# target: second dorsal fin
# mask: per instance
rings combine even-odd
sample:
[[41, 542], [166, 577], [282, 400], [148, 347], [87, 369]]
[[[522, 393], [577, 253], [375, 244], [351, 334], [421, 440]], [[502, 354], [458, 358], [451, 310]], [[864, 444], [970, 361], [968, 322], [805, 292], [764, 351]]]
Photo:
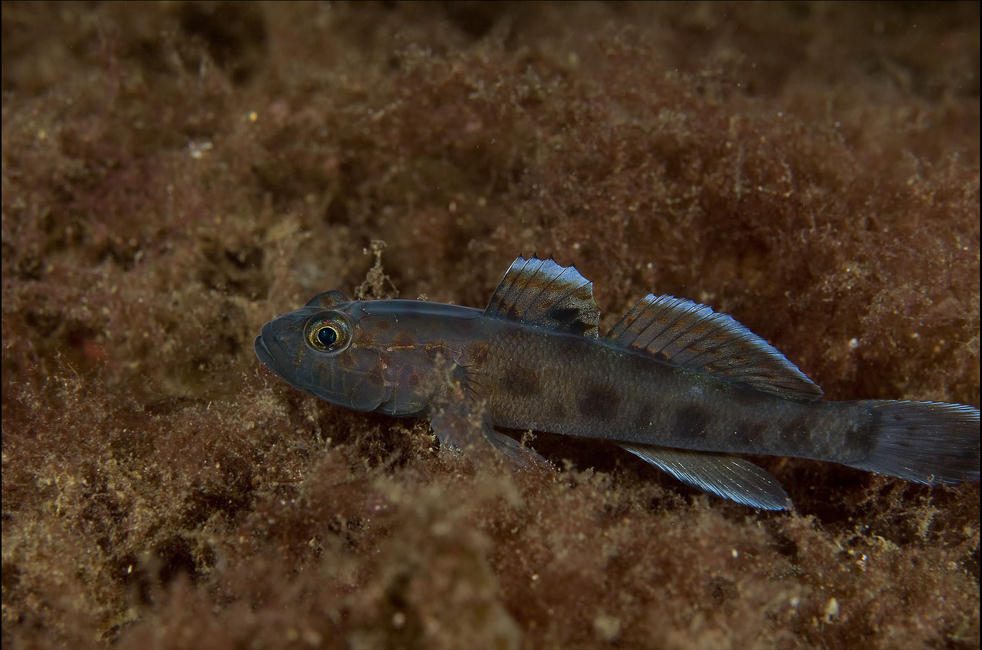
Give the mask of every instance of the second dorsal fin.
[[519, 256], [511, 265], [496, 289], [485, 311], [486, 315], [593, 337], [598, 335], [599, 309], [593, 296], [592, 283], [586, 279], [573, 267], [563, 267], [551, 259], [544, 260], [536, 258], [526, 259]]
[[815, 400], [823, 395], [822, 389], [772, 346], [728, 315], [714, 312], [710, 307], [667, 295], [656, 297], [650, 294], [634, 305], [605, 337], [618, 346], [637, 350], [676, 365], [712, 373], [768, 393], [805, 400]]

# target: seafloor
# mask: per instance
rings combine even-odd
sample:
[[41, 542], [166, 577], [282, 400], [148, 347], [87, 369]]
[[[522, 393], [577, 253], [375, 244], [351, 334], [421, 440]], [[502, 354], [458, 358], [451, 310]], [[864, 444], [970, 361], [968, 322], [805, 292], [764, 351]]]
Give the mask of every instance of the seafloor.
[[262, 323], [328, 288], [481, 306], [516, 254], [552, 255], [593, 278], [605, 328], [647, 291], [691, 297], [727, 312], [774, 343], [836, 399], [889, 397], [979, 404], [979, 4], [793, 4], [337, 4], [2, 4], [3, 523], [2, 636], [4, 648], [711, 648], [979, 648], [979, 485], [931, 489], [824, 463], [777, 458], [759, 460], [783, 482], [798, 507], [791, 513], [763, 513], [699, 494], [613, 448], [539, 435], [534, 444], [565, 467], [557, 473], [471, 465], [437, 453], [426, 422], [357, 414], [290, 389], [257, 362], [251, 344]]

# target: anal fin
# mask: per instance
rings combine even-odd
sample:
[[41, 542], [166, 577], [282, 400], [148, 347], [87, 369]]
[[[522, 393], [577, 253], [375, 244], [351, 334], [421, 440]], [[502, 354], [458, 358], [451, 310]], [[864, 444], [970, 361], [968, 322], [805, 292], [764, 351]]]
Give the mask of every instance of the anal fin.
[[672, 475], [680, 481], [720, 497], [759, 509], [770, 510], [784, 510], [791, 506], [790, 498], [777, 480], [762, 468], [740, 457], [644, 445], [622, 444], [623, 448], [645, 461]]

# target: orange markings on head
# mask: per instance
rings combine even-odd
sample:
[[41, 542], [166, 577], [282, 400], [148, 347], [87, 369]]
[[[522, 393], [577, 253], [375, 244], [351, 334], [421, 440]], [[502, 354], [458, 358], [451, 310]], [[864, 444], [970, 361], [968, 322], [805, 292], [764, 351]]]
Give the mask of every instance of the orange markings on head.
[[353, 340], [355, 344], [361, 346], [365, 347], [373, 345], [375, 342], [375, 336], [365, 328], [359, 327], [355, 329]]
[[445, 345], [437, 343], [439, 344], [429, 344], [425, 345], [424, 349], [426, 356], [432, 359], [435, 359], [444, 353], [445, 349]]
[[482, 364], [487, 360], [489, 348], [488, 343], [480, 342], [469, 345], [466, 350], [466, 355], [468, 362], [476, 364]]

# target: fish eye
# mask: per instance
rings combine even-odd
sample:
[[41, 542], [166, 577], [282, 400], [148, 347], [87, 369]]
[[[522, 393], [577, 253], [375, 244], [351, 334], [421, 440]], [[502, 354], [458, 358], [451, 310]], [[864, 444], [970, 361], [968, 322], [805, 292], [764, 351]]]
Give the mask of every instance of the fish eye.
[[306, 338], [309, 345], [317, 350], [327, 352], [334, 352], [346, 347], [350, 338], [349, 331], [346, 321], [339, 315], [331, 314], [312, 319], [308, 324], [306, 330]]

